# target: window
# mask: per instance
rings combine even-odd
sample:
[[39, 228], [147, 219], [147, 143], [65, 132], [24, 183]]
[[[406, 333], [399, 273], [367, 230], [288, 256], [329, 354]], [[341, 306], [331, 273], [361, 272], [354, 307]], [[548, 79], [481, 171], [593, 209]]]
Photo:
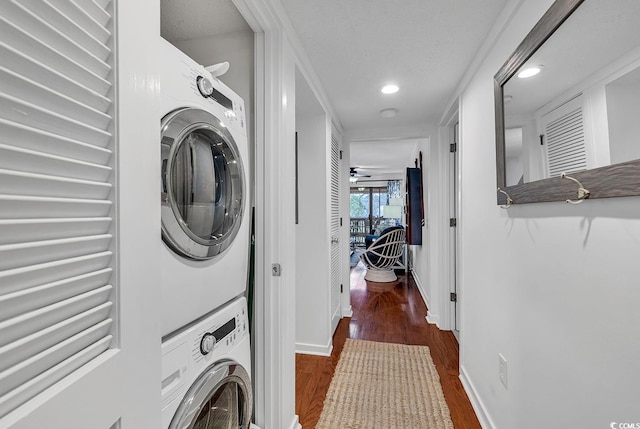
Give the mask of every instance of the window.
[[388, 205], [388, 200], [387, 187], [370, 187], [368, 188], [352, 188], [350, 196], [350, 215], [351, 219], [350, 226], [350, 240], [352, 247], [364, 247], [366, 235], [376, 234], [376, 230], [380, 225], [382, 218], [382, 211], [381, 206]]

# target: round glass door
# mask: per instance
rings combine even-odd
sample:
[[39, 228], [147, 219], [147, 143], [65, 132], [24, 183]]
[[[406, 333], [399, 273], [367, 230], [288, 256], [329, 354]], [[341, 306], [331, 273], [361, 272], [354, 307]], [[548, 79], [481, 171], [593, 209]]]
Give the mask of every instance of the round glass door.
[[242, 164], [236, 143], [222, 121], [206, 111], [190, 108], [173, 111], [162, 120], [161, 158], [162, 216], [162, 237], [166, 244], [177, 253], [190, 259], [203, 260], [213, 258], [227, 248], [236, 236], [242, 220], [244, 187]]
[[213, 365], [203, 373], [190, 388], [175, 414], [168, 429], [246, 429], [250, 426], [252, 403], [251, 385], [249, 377], [245, 369], [241, 366], [231, 361], [224, 361]]

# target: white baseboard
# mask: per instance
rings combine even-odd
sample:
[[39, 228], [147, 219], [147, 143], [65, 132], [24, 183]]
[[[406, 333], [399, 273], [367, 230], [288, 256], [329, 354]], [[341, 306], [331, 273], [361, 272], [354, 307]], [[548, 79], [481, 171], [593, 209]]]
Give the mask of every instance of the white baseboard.
[[424, 290], [424, 288], [419, 278], [416, 274], [414, 270], [412, 270], [413, 277], [415, 282], [428, 310], [426, 318], [427, 323], [434, 324], [440, 328], [439, 323], [439, 315], [433, 313], [430, 309], [431, 308], [428, 297]]
[[290, 429], [302, 429], [302, 427], [299, 422], [299, 416], [295, 414], [292, 424], [290, 425]]
[[425, 318], [428, 324], [435, 324], [437, 327], [439, 324], [439, 316], [437, 315], [432, 314], [432, 312], [431, 311], [427, 311], [427, 314]]
[[421, 280], [418, 276], [416, 272], [412, 268], [411, 273], [421, 295], [428, 309], [430, 307], [428, 295], [425, 292], [424, 287], [422, 284]]
[[462, 364], [460, 367], [460, 379], [463, 387], [468, 396], [480, 424], [483, 429], [495, 429], [495, 425], [489, 416], [489, 415], [473, 384], [468, 377]]
[[295, 352], [301, 354], [306, 354], [324, 356], [330, 356], [333, 348], [332, 341], [330, 338], [328, 345], [321, 345], [302, 343], [296, 343], [295, 348]]
[[342, 317], [352, 317], [353, 313], [352, 311], [352, 307], [350, 304], [347, 308], [343, 308], [342, 311]]

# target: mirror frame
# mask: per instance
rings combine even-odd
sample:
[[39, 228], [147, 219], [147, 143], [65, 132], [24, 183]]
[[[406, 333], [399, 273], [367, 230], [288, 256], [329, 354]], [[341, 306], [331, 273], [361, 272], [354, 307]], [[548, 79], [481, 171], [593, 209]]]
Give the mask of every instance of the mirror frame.
[[[556, 0], [507, 60], [494, 77], [496, 144], [496, 163], [497, 187], [509, 194], [512, 204], [576, 200], [578, 185], [574, 182], [556, 177], [506, 187], [505, 135], [504, 104], [503, 86], [517, 71], [546, 41], [585, 0]], [[581, 182], [584, 187], [590, 191], [589, 199], [640, 195], [640, 159], [596, 168], [569, 175]], [[498, 191], [497, 196], [497, 205], [507, 205], [507, 196]]]

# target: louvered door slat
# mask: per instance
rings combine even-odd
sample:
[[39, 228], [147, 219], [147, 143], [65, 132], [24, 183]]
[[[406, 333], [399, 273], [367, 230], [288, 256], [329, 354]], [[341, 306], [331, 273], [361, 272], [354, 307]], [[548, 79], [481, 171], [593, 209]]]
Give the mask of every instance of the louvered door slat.
[[86, 86], [84, 86], [61, 73], [57, 70], [51, 68], [33, 58], [27, 56], [23, 53], [16, 50], [0, 41], [0, 55], [3, 59], [3, 64], [10, 64], [13, 71], [27, 79], [34, 81], [45, 82], [49, 89], [66, 95], [70, 98], [95, 109], [101, 112], [106, 112], [111, 104], [111, 100], [105, 96]]
[[[23, 0], [21, 3], [34, 14], [44, 19], [54, 26], [59, 29], [63, 29], [64, 33], [78, 44], [84, 47], [87, 51], [95, 53], [100, 58], [105, 59], [110, 55], [111, 50], [105, 42], [109, 40], [109, 33], [101, 32], [101, 39], [98, 39], [86, 31], [76, 23], [60, 12], [54, 5], [47, 1], [37, 0]], [[56, 6], [60, 2], [55, 2]]]
[[0, 323], [0, 345], [4, 346], [62, 321], [99, 306], [107, 302], [109, 295], [112, 291], [112, 285], [107, 285], [82, 294], [7, 320]]
[[106, 303], [82, 313], [15, 341], [0, 348], [0, 373], [13, 366], [17, 365], [22, 362], [73, 336], [78, 334], [87, 329], [102, 322], [107, 319], [111, 309], [111, 303]]
[[40, 84], [8, 70], [0, 66], [0, 92], [21, 100], [26, 103], [33, 104], [38, 104], [41, 108], [54, 111], [59, 114], [95, 127], [103, 128], [109, 124], [110, 120], [110, 116], [105, 113], [88, 106], [84, 105], [73, 99], [63, 94], [52, 90], [46, 85]]
[[28, 381], [32, 378], [31, 374], [40, 374], [58, 363], [68, 356], [76, 353], [105, 337], [109, 332], [112, 320], [107, 319], [85, 330], [62, 341], [26, 360], [22, 361], [16, 365], [0, 373], [0, 396], [4, 395], [12, 390]]
[[3, 118], [20, 123], [27, 126], [46, 131], [67, 136], [69, 138], [80, 140], [97, 146], [104, 147], [108, 145], [111, 140], [112, 136], [110, 132], [65, 116], [47, 108], [41, 107], [35, 104], [29, 103], [6, 94], [0, 93], [0, 114]]
[[20, 218], [31, 219], [43, 217], [51, 218], [72, 217], [103, 217], [107, 216], [111, 208], [111, 202], [104, 200], [95, 200], [64, 198], [55, 198], [7, 195], [0, 195], [0, 219], [7, 219]]
[[36, 219], [0, 219], [0, 245], [10, 244], [20, 242], [32, 242], [40, 240], [47, 240], [58, 239], [68, 237], [98, 235], [108, 233], [112, 219], [109, 217], [96, 217], [94, 218], [52, 218], [48, 219], [44, 218]]
[[103, 182], [109, 179], [112, 169], [108, 166], [82, 161], [71, 158], [52, 155], [45, 153], [3, 144], [0, 143], [0, 169], [24, 171], [30, 169], [35, 170], [43, 174], [61, 177], [71, 177], [83, 180]]
[[99, 76], [105, 76], [110, 72], [111, 68], [104, 58], [99, 58], [93, 53], [88, 51], [58, 29], [49, 24], [46, 20], [41, 18], [23, 6], [13, 1], [0, 2], [0, 13], [6, 15], [11, 14], [13, 23], [17, 26], [29, 29], [29, 35], [35, 39], [45, 41], [50, 48], [55, 50], [76, 63], [81, 64], [89, 70]]
[[543, 117], [543, 124], [545, 135], [548, 172], [550, 177], [558, 177], [562, 172], [569, 173], [585, 170], [587, 166], [583, 119], [582, 96], [579, 95]]
[[64, 70], [66, 75], [84, 85], [88, 87], [93, 88], [102, 94], [106, 94], [110, 88], [110, 84], [106, 77], [98, 75], [91, 71], [81, 64], [76, 62], [49, 46], [44, 42], [33, 37], [0, 15], [0, 30], [6, 38], [12, 42], [7, 45], [20, 52], [28, 52], [30, 55], [54, 70]]
[[87, 162], [98, 163], [103, 165], [108, 168], [107, 164], [113, 152], [108, 148], [95, 146], [79, 140], [59, 135], [39, 129], [31, 128], [27, 126], [0, 118], [0, 141], [16, 144], [19, 142], [20, 148], [39, 151], [57, 156], [65, 157]]
[[82, 9], [85, 3], [91, 3], [83, 0], [75, 2], [70, 0], [64, 0], [52, 1], [47, 1], [62, 14], [96, 39], [105, 42], [110, 38], [110, 32], [107, 27], [110, 17], [110, 15], [100, 8]]
[[74, 197], [93, 199], [105, 199], [109, 194], [111, 189], [111, 185], [107, 183], [73, 179], [48, 175], [29, 173], [7, 170], [0, 170], [0, 193], [7, 195], [14, 194], [18, 195], [30, 194], [36, 196], [47, 196]]
[[88, 254], [96, 253], [107, 247], [113, 237], [109, 234], [95, 236], [79, 237], [4, 245], [0, 246], [0, 270], [9, 269], [13, 268], [50, 262], [51, 260], [66, 259]]
[[57, 302], [82, 294], [100, 287], [108, 282], [113, 270], [109, 267], [101, 270], [95, 271], [43, 285], [7, 294], [0, 298], [0, 305], [6, 306], [7, 311], [2, 314], [0, 321], [12, 318], [21, 314], [51, 305]]
[[109, 266], [112, 255], [111, 251], [106, 251], [84, 256], [60, 260], [27, 267], [22, 267], [0, 272], [0, 282], [4, 282], [3, 289], [3, 295], [31, 288], [36, 288], [49, 282], [53, 282], [60, 281], [96, 271], [102, 270]]
[[340, 155], [339, 141], [336, 136], [332, 133], [331, 138], [331, 159], [330, 204], [330, 231], [331, 235], [334, 240], [331, 246], [330, 254], [331, 272], [331, 305], [332, 327], [334, 330], [339, 319], [340, 295], [340, 272], [341, 272], [339, 239], [340, 235]]
[[33, 397], [33, 391], [42, 391], [54, 384], [108, 350], [113, 338], [110, 335], [105, 337], [46, 371], [30, 379], [25, 383], [19, 386], [4, 396], [0, 398], [0, 415], [4, 415]]
[[33, 0], [8, 0], [0, 3], [0, 31], [3, 35], [0, 45], [0, 418], [101, 354], [111, 346], [117, 317], [114, 304], [116, 278], [111, 250], [114, 241], [113, 208], [113, 94], [112, 9], [109, 1]]

